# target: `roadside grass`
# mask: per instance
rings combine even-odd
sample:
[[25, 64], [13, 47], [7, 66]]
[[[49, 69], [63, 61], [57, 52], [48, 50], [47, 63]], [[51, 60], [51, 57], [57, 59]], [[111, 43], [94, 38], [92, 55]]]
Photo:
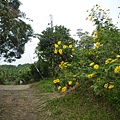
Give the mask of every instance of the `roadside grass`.
[[[81, 84], [75, 91], [71, 93], [65, 94], [65, 96], [63, 96], [53, 99], [47, 101], [47, 104], [45, 108], [46, 111], [50, 111], [50, 116], [49, 120], [120, 120], [120, 116], [118, 116], [118, 112], [114, 109], [113, 110], [112, 106], [108, 103], [106, 98], [102, 96], [95, 96], [92, 91], [87, 82], [85, 83], [87, 84]], [[56, 92], [54, 90], [53, 79], [49, 79], [47, 80], [41, 80], [38, 84], [37, 82], [37, 87], [39, 87], [39, 88], [37, 92], [44, 93], [52, 93]], [[59, 92], [58, 95], [59, 97]]]
[[37, 88], [36, 91], [38, 93], [52, 93], [56, 90], [54, 90], [53, 79], [49, 78], [50, 79], [46, 79], [40, 80], [40, 81], [36, 83]]

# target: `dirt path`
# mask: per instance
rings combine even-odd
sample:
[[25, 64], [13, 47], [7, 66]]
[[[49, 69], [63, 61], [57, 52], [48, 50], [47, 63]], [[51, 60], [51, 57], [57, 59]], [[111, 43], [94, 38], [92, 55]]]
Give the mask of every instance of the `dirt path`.
[[43, 93], [37, 94], [35, 91], [35, 87], [31, 87], [23, 90], [4, 90], [0, 89], [0, 120], [50, 120], [50, 111], [43, 110], [46, 105], [46, 101], [56, 97], [56, 94], [51, 93], [41, 94]]

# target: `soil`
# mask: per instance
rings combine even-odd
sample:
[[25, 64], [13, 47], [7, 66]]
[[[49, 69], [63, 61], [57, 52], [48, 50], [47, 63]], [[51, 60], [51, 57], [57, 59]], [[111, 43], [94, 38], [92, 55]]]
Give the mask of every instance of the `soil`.
[[0, 120], [50, 120], [51, 111], [50, 113], [50, 111], [45, 109], [47, 101], [51, 99], [56, 98], [57, 94], [55, 93], [39, 93], [39, 95], [36, 91], [36, 87], [34, 86], [29, 87], [22, 89], [22, 86], [20, 87], [19, 85], [20, 90], [16, 89], [13, 86], [13, 91], [10, 86], [9, 88], [11, 89], [0, 89]]

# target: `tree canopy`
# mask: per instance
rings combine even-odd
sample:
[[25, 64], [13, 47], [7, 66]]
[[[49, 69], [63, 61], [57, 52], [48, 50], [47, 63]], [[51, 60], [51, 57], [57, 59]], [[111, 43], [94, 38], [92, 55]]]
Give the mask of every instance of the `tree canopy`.
[[[38, 62], [42, 63], [41, 66], [41, 68], [45, 69], [45, 71], [49, 69], [51, 69], [48, 71], [54, 71], [55, 66], [63, 60], [67, 60], [69, 61], [71, 57], [72, 56], [67, 56], [67, 52], [66, 54], [55, 54], [54, 51], [54, 45], [58, 42], [56, 41], [61, 41], [62, 44], [60, 45], [63, 45], [70, 42], [73, 43], [74, 43], [74, 39], [70, 37], [70, 30], [66, 28], [63, 26], [55, 26], [52, 28], [47, 28], [46, 30], [42, 31], [42, 33], [38, 35], [38, 37], [40, 41], [38, 44], [37, 49], [36, 47], [36, 52], [38, 56], [39, 59]], [[48, 67], [46, 69], [46, 63]], [[42, 71], [44, 71], [43, 69]]]
[[4, 59], [7, 62], [11, 62], [16, 60], [17, 59], [21, 58], [21, 56], [24, 52], [25, 48], [25, 43], [27, 43], [30, 39], [33, 33], [33, 31], [30, 25], [25, 23], [21, 18], [25, 18], [25, 14], [19, 10], [19, 8], [21, 4], [19, 0], [0, 0], [0, 59]]

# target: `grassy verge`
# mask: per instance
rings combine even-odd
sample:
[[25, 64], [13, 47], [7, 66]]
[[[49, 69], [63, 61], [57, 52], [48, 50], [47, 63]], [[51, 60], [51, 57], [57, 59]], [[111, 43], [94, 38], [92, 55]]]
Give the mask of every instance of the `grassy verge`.
[[[96, 97], [86, 83], [86, 86], [85, 84], [80, 86], [76, 91], [63, 97], [50, 100], [47, 105], [45, 109], [47, 110], [45, 111], [49, 111], [51, 112], [50, 119], [48, 120], [120, 120], [120, 118], [118, 118], [118, 114], [107, 101], [103, 96], [100, 96]], [[40, 92], [44, 93], [51, 92], [51, 93], [55, 91], [54, 90], [53, 79], [48, 79], [50, 80], [44, 80], [40, 81], [37, 85], [40, 89], [39, 88]]]
[[41, 81], [37, 83], [37, 89], [38, 87], [37, 92], [40, 93], [50, 93], [54, 92], [54, 90], [53, 79], [43, 79], [45, 80], [41, 80]]

